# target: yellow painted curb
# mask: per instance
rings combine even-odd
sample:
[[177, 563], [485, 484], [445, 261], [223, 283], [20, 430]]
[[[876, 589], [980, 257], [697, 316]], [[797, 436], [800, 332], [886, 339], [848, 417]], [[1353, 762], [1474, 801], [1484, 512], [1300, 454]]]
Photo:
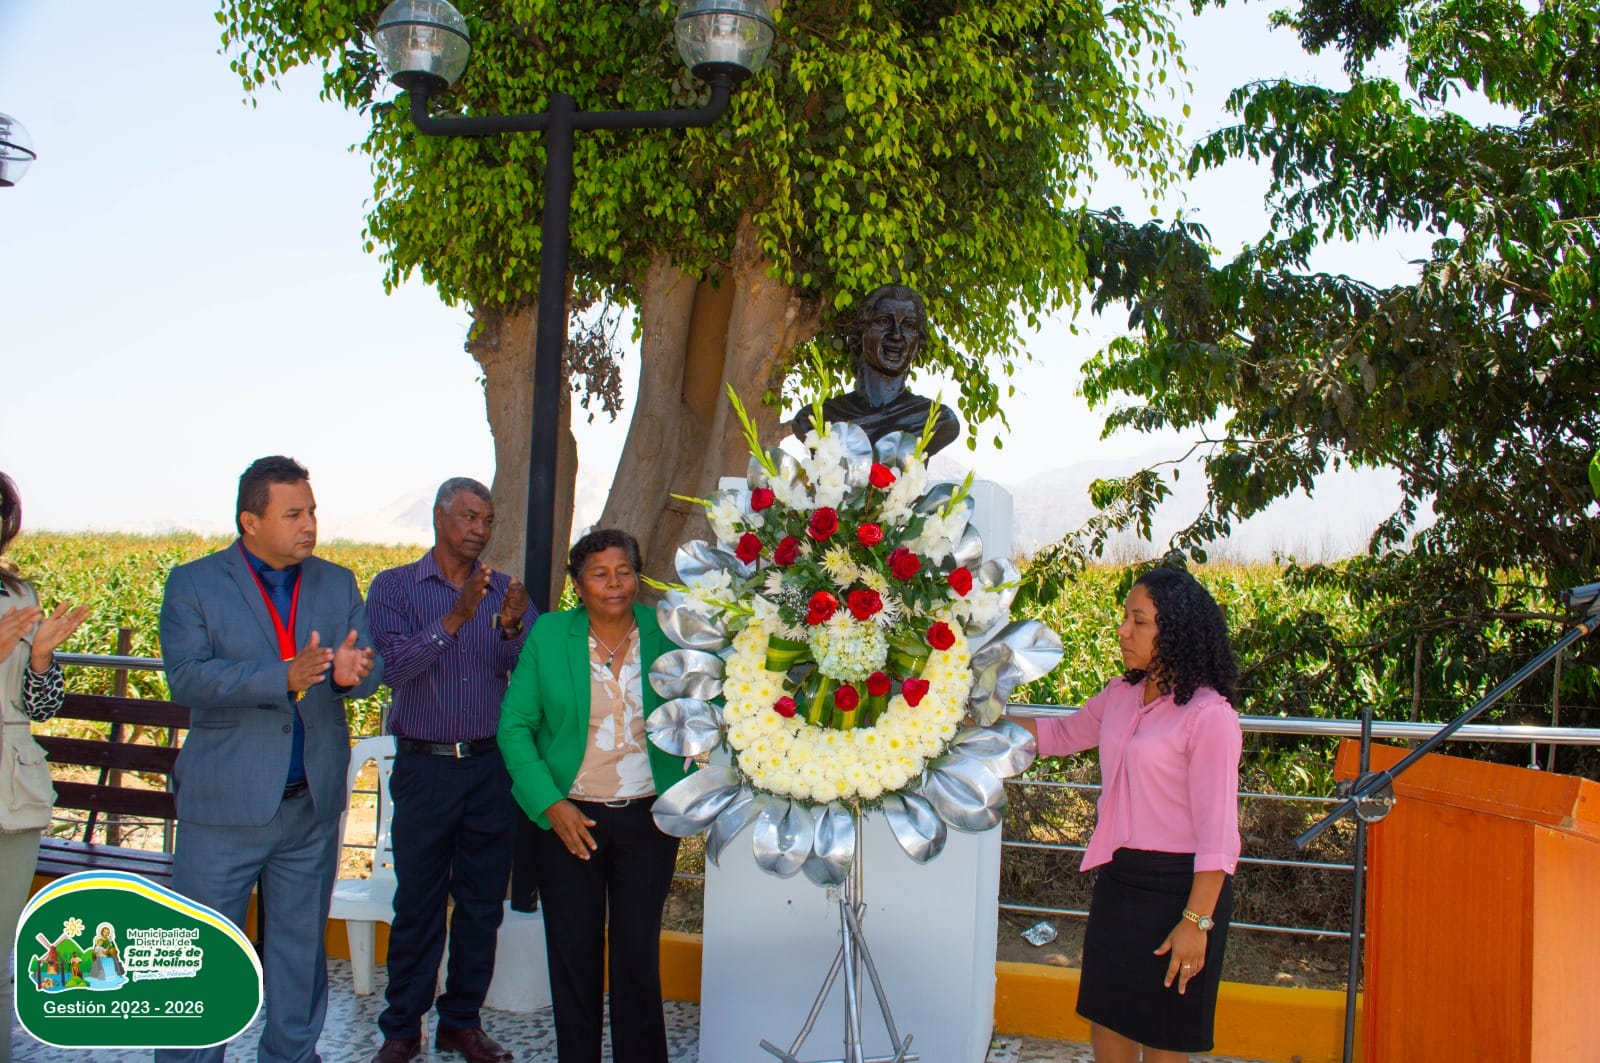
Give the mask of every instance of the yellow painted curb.
[[[1215, 1054], [1289, 1063], [1335, 1063], [1342, 1058], [1344, 1011], [1343, 991], [1274, 987], [1225, 982], [1220, 986], [1215, 1029]], [[1049, 1039], [1088, 1042], [1088, 1023], [1075, 1013], [1079, 971], [1024, 963], [997, 962], [995, 1031]]]

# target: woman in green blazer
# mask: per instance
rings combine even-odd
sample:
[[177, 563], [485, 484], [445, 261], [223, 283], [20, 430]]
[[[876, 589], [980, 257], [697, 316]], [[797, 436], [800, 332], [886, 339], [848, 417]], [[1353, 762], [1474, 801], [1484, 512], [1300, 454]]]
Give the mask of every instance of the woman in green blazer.
[[660, 700], [646, 679], [655, 658], [673, 649], [650, 609], [637, 604], [640, 558], [637, 541], [625, 532], [603, 528], [586, 534], [570, 549], [568, 567], [582, 606], [539, 616], [511, 678], [497, 734], [517, 802], [540, 828], [535, 838], [560, 1063], [601, 1063], [604, 948], [609, 938], [612, 1050], [614, 1063], [667, 1063], [659, 974], [660, 917], [675, 866], [678, 841], [657, 830], [651, 812], [655, 797], [685, 775], [685, 763], [648, 743], [643, 722]]

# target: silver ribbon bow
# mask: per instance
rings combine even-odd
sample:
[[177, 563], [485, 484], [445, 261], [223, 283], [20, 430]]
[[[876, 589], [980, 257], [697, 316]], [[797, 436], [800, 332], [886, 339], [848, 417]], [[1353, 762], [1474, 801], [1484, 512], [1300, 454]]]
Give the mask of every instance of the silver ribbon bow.
[[834, 801], [824, 806], [812, 810], [813, 824], [812, 852], [801, 867], [808, 880], [819, 886], [843, 885], [854, 858], [857, 842], [857, 835], [854, 817], [850, 810]]
[[720, 711], [707, 701], [698, 698], [680, 697], [660, 704], [646, 720], [646, 732], [651, 743], [673, 756], [691, 757], [712, 750], [720, 741], [722, 724]]
[[957, 829], [970, 832], [987, 830], [1000, 822], [1007, 801], [1002, 782], [978, 761], [955, 755], [947, 755], [930, 762], [926, 780], [918, 792], [927, 799], [944, 822]]
[[708, 700], [716, 698], [722, 692], [725, 663], [722, 658], [713, 653], [689, 649], [677, 649], [661, 655], [650, 666], [649, 679], [654, 690], [664, 699], [686, 697]]
[[757, 813], [752, 831], [752, 849], [756, 863], [762, 870], [783, 878], [790, 878], [801, 869], [811, 852], [815, 830], [812, 820], [805, 806], [798, 801], [773, 798]]
[[663, 833], [679, 838], [688, 837], [708, 827], [739, 794], [743, 780], [732, 766], [712, 765], [686, 776], [658, 797], [653, 806], [653, 818]]
[[880, 807], [895, 838], [907, 855], [918, 864], [926, 864], [941, 853], [948, 839], [948, 826], [926, 799], [911, 792], [885, 794], [881, 800]]

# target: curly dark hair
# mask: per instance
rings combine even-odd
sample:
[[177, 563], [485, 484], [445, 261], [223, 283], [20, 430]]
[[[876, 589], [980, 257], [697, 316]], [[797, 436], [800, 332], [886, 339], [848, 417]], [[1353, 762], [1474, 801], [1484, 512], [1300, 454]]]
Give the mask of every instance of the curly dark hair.
[[[1187, 704], [1200, 687], [1211, 687], [1231, 703], [1235, 701], [1239, 668], [1228, 639], [1226, 622], [1221, 609], [1203, 585], [1186, 570], [1162, 567], [1151, 570], [1135, 581], [1134, 586], [1144, 588], [1156, 606], [1156, 654], [1164, 687], [1179, 705]], [[1146, 669], [1132, 669], [1123, 674], [1127, 681], [1136, 683], [1145, 679]]]
[[621, 548], [627, 555], [636, 574], [642, 571], [641, 551], [637, 539], [629, 533], [618, 529], [601, 529], [589, 530], [570, 547], [567, 570], [575, 584], [579, 581], [585, 564], [590, 557], [610, 548]]

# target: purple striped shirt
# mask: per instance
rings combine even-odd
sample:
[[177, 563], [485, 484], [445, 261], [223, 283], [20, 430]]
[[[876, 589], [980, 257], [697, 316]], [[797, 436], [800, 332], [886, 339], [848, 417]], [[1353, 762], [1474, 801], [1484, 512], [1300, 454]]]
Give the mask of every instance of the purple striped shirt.
[[388, 724], [390, 734], [430, 742], [468, 741], [496, 736], [500, 708], [511, 674], [536, 614], [531, 604], [525, 614], [523, 628], [516, 638], [504, 639], [493, 623], [501, 608], [511, 578], [503, 572], [492, 573], [488, 591], [472, 617], [453, 637], [445, 629], [441, 620], [457, 602], [460, 590], [444, 576], [430, 551], [416, 562], [381, 572], [374, 578], [367, 595], [367, 613], [372, 636], [384, 660], [384, 680], [394, 692]]

